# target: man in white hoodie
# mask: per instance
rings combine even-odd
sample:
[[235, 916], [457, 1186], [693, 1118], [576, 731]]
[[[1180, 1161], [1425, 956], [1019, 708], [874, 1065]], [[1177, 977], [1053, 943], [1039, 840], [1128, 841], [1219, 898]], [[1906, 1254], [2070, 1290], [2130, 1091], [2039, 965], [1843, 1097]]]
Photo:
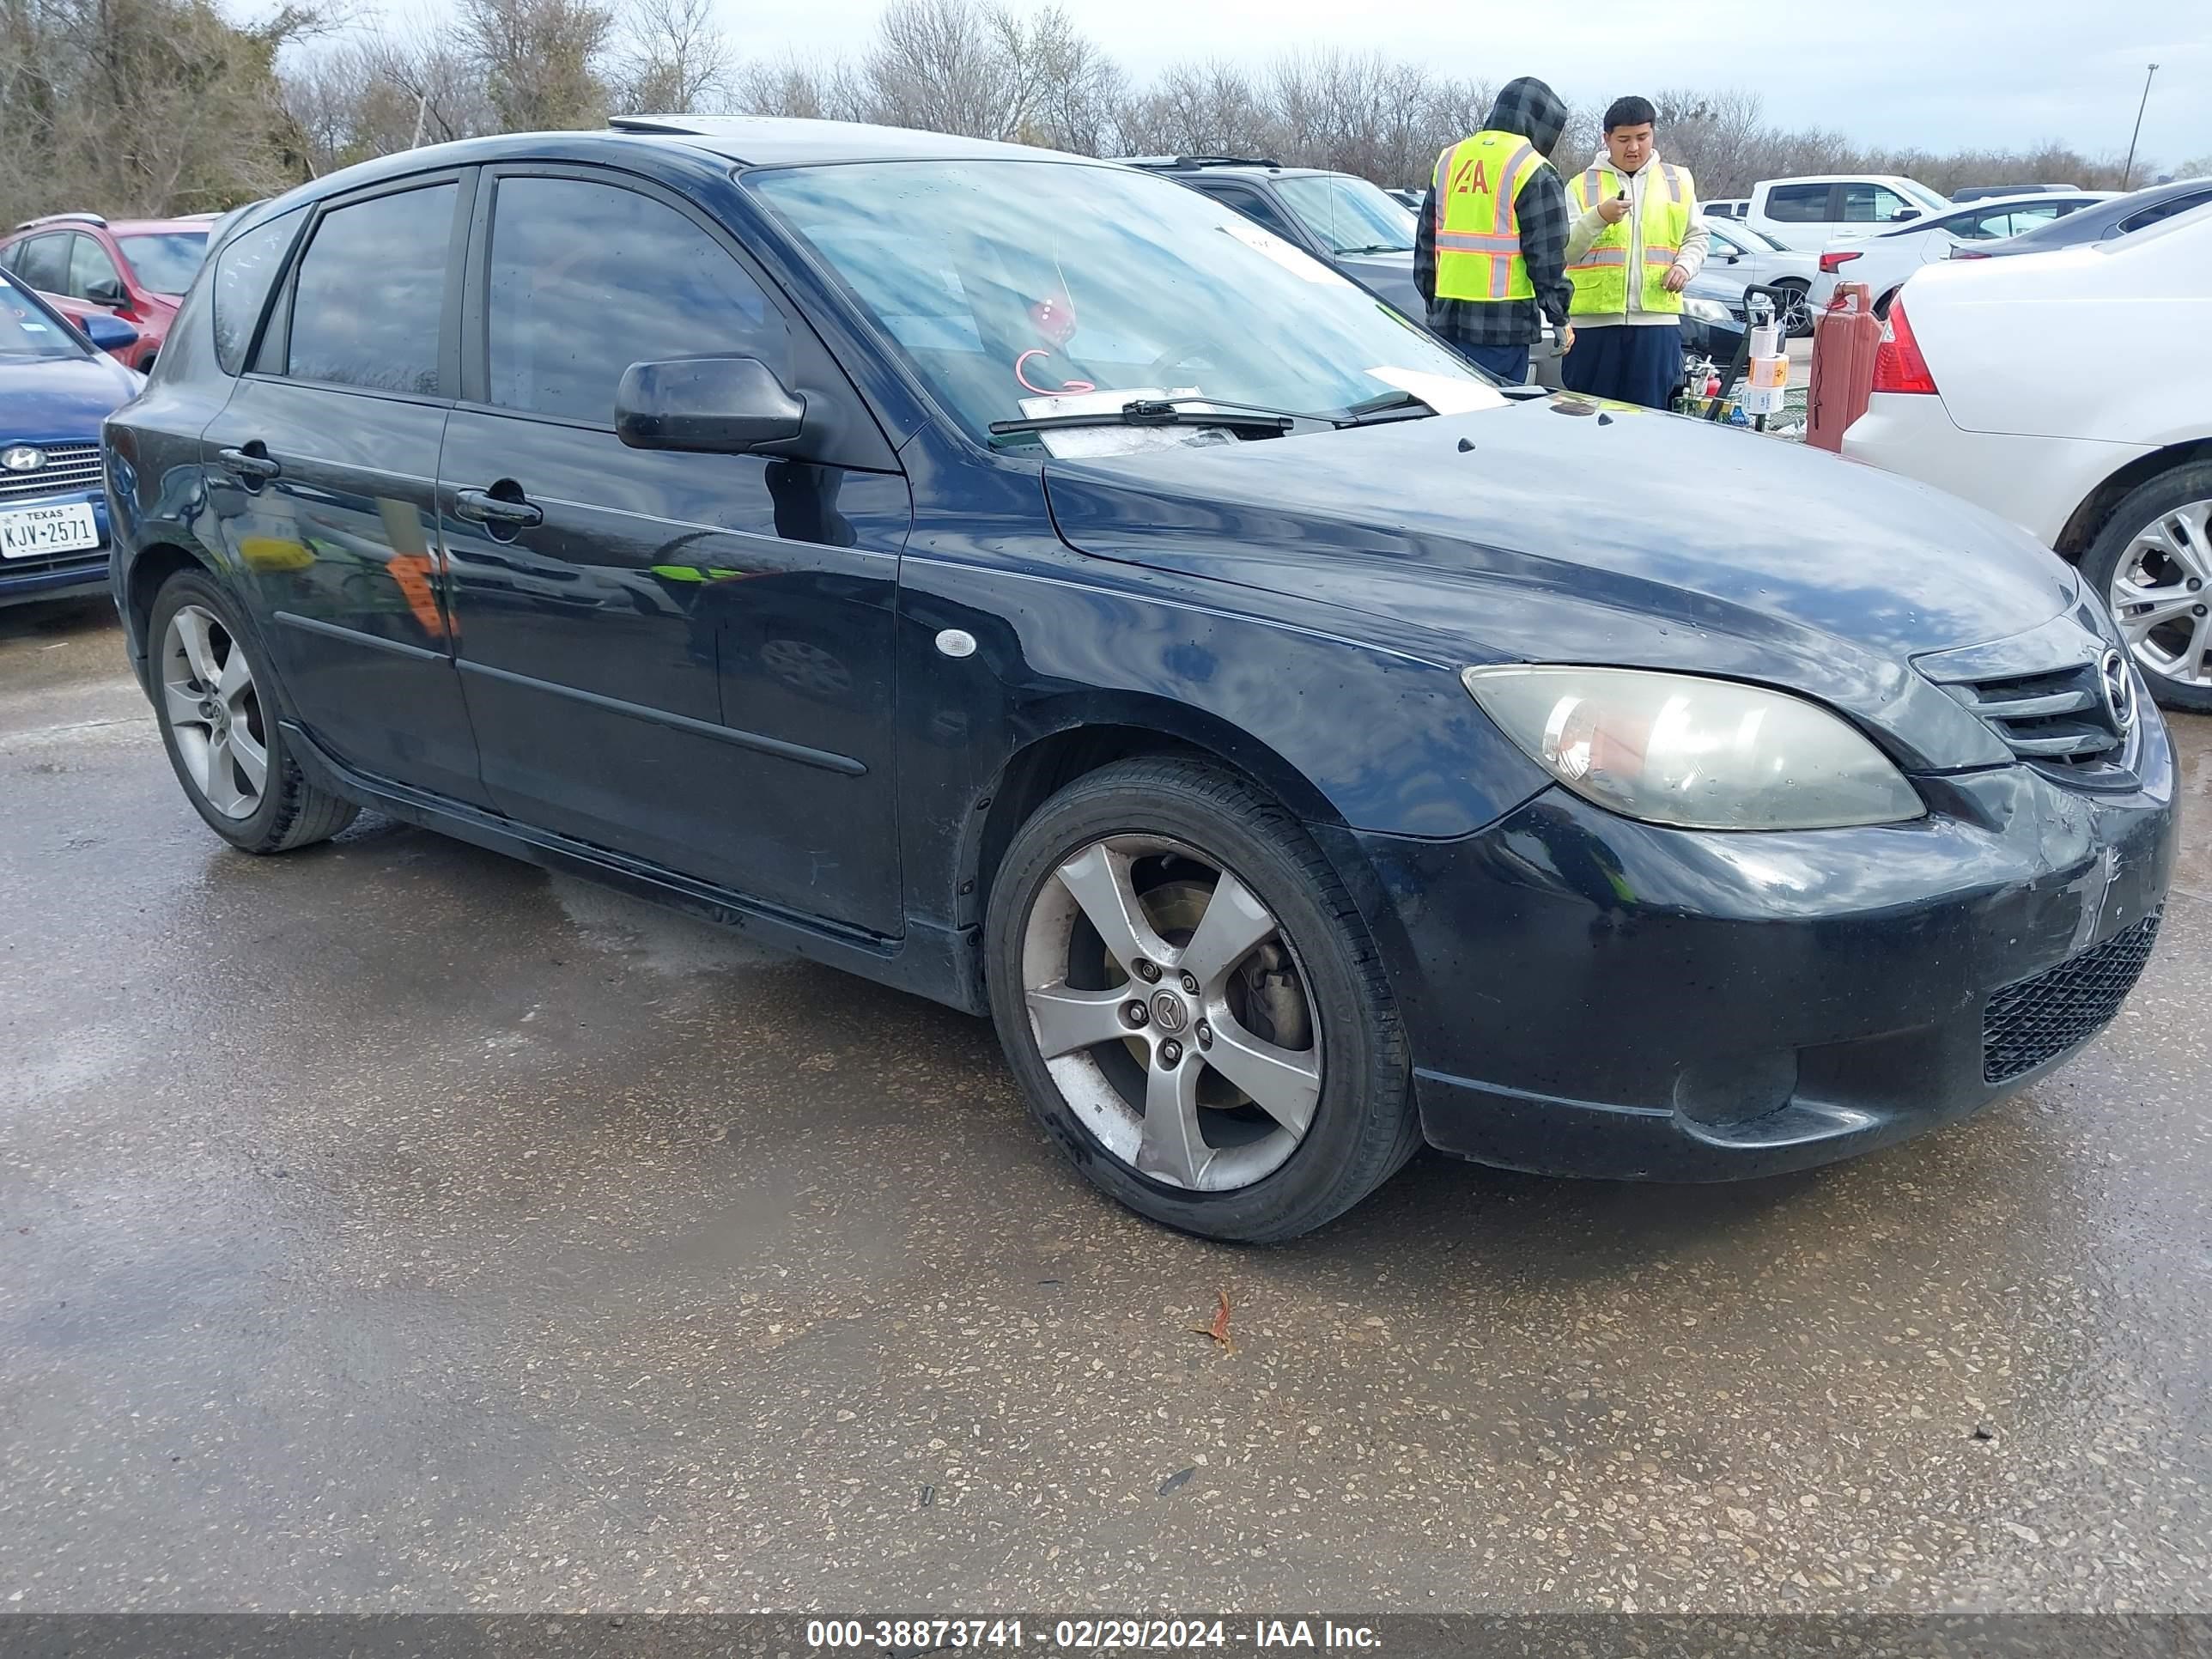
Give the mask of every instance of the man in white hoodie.
[[1687, 169], [1659, 160], [1655, 143], [1656, 110], [1648, 100], [1631, 95], [1615, 100], [1604, 113], [1604, 145], [1588, 167], [1568, 181], [1573, 213], [1567, 246], [1567, 273], [1575, 288], [1570, 311], [1576, 342], [1561, 365], [1563, 383], [1571, 391], [1651, 407], [1663, 407], [1680, 377], [1681, 293], [1704, 264], [1711, 238], [1698, 218], [1694, 184]]

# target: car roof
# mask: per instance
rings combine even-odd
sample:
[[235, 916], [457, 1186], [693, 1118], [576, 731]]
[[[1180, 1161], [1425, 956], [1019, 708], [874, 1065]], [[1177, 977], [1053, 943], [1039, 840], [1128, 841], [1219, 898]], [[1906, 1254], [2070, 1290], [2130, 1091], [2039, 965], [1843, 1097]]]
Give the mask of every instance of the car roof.
[[199, 231], [205, 231], [212, 228], [221, 216], [213, 213], [167, 218], [109, 221], [106, 228], [115, 236]]
[[897, 160], [999, 159], [1094, 161], [1088, 158], [1040, 148], [873, 125], [793, 118], [667, 114], [617, 117], [609, 125], [611, 136], [678, 137], [742, 165], [766, 167]]
[[1795, 175], [1758, 181], [1753, 189], [1777, 185], [1863, 182], [1900, 182], [1914, 184], [1918, 188], [1929, 188], [1906, 176], [1871, 173], [1849, 173], [1811, 175]]

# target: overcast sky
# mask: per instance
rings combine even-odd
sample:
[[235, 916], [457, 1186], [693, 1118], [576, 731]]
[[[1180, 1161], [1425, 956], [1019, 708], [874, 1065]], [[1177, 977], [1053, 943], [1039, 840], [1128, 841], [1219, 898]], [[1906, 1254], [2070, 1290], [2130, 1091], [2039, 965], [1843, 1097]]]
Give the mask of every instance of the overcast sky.
[[[1833, 128], [1868, 143], [2015, 148], [2054, 137], [2094, 155], [2125, 150], [2148, 63], [2158, 63], [2140, 150], [2166, 166], [2212, 153], [2212, 3], [2196, 0], [1847, 0], [1838, 3], [1721, 3], [1719, 0], [1617, 0], [1580, 4], [1489, 0], [1061, 0], [1068, 12], [1139, 81], [1171, 62], [1217, 56], [1261, 61], [1286, 49], [1326, 46], [1420, 58], [1446, 71], [1497, 80], [1537, 73], [1578, 103], [1684, 83], [1760, 88], [1770, 120]], [[720, 0], [724, 24], [741, 52], [751, 58], [848, 52], [868, 40], [881, 0]], [[1588, 19], [1603, 46], [1577, 45], [1576, 20]], [[419, 11], [426, 0], [386, 0], [393, 10]]]

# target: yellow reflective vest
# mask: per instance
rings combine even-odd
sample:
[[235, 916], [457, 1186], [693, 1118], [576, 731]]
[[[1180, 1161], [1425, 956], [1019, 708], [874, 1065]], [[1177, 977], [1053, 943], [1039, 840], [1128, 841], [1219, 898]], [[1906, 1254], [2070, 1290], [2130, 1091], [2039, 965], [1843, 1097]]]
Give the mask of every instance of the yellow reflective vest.
[[1443, 149], [1438, 158], [1432, 183], [1435, 221], [1435, 290], [1437, 298], [1466, 301], [1498, 302], [1533, 298], [1535, 292], [1521, 249], [1516, 200], [1520, 189], [1537, 170], [1549, 165], [1525, 137], [1487, 129]]
[[[1678, 258], [1691, 224], [1695, 185], [1686, 168], [1656, 161], [1656, 174], [1644, 180], [1640, 239], [1631, 236], [1635, 222], [1626, 216], [1618, 223], [1603, 227], [1588, 251], [1566, 268], [1574, 288], [1570, 315], [1622, 314], [1627, 311], [1629, 264], [1641, 241], [1640, 308], [1648, 313], [1680, 313], [1683, 298], [1664, 289], [1664, 276]], [[1593, 164], [1569, 181], [1569, 193], [1581, 213], [1627, 189], [1627, 181], [1610, 166]]]

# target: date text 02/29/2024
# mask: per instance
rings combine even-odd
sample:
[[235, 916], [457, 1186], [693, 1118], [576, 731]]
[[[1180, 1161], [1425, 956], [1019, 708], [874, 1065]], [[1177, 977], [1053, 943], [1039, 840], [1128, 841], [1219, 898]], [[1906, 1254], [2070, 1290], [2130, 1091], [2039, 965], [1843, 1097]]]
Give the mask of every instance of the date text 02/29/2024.
[[1264, 1650], [1305, 1649], [1377, 1650], [1381, 1644], [1370, 1626], [1302, 1619], [1249, 1620], [1087, 1618], [1055, 1620], [939, 1619], [812, 1620], [805, 1626], [805, 1644], [817, 1650], [934, 1651], [965, 1648], [988, 1650], [1039, 1647], [1073, 1651], [1162, 1651], [1237, 1647]]

